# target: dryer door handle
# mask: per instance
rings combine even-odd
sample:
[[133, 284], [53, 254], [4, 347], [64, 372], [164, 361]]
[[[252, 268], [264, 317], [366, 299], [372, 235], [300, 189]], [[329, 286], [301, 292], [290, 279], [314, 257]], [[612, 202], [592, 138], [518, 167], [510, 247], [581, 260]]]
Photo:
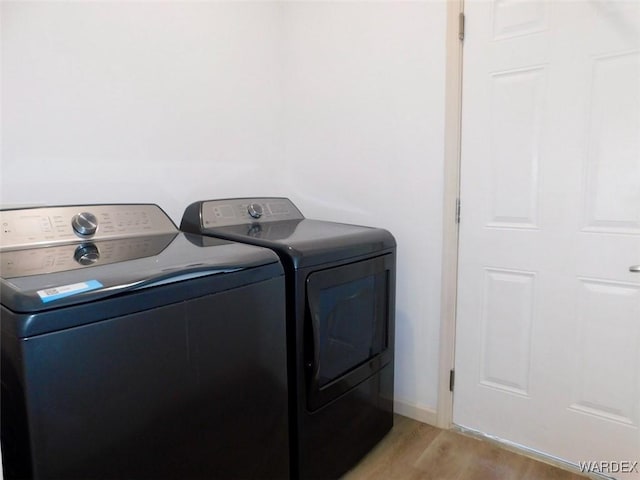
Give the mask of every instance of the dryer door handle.
[[321, 321], [317, 318], [320, 314], [318, 310], [313, 308], [310, 290], [308, 287], [307, 292], [307, 296], [304, 331], [304, 352], [303, 356], [307, 372], [307, 377], [309, 381], [309, 386], [317, 386], [319, 378], [320, 358], [319, 323]]
[[313, 362], [312, 375], [315, 382], [317, 382], [319, 377], [320, 358], [319, 331], [319, 321], [317, 318], [317, 313], [311, 316], [312, 331], [313, 347]]

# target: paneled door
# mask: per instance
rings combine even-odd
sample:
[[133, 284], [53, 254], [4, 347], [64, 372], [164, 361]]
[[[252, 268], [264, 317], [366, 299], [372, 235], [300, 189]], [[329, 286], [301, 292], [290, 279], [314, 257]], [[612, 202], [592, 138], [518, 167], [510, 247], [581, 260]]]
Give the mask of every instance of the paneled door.
[[461, 206], [454, 404], [454, 423], [576, 464], [589, 461], [621, 478], [640, 478], [632, 463], [640, 460], [640, 274], [629, 267], [640, 264], [640, 1], [466, 1], [462, 122]]

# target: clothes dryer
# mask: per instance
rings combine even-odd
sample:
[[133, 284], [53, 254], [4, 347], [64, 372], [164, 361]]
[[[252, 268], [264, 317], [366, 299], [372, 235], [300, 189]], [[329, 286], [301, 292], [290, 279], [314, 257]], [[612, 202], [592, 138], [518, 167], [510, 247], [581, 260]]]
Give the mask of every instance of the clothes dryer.
[[144, 479], [285, 478], [289, 475], [284, 292], [284, 272], [276, 254], [265, 248], [180, 233], [166, 214], [155, 204], [91, 205], [4, 210], [0, 212], [1, 234], [1, 425], [4, 478], [63, 479]]
[[287, 198], [242, 198], [196, 202], [186, 209], [181, 224], [181, 230], [270, 248], [279, 255], [286, 271], [287, 323], [288, 344], [292, 477], [305, 479], [323, 479], [338, 478], [357, 463], [393, 426], [395, 275], [396, 242], [388, 230], [308, 219]]

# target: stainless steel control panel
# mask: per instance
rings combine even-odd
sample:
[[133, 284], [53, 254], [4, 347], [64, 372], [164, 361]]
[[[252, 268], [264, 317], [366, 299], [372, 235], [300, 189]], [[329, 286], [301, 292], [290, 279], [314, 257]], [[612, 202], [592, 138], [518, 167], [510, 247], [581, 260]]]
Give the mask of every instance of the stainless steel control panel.
[[303, 219], [304, 217], [291, 201], [286, 198], [241, 198], [239, 199], [229, 199], [206, 201], [202, 203], [201, 219], [203, 228], [210, 228], [251, 223], [257, 223]]
[[0, 211], [0, 251], [31, 248], [41, 246], [49, 246], [80, 242], [89, 240], [94, 241], [133, 237], [177, 233], [177, 229], [170, 219], [156, 204], [112, 204], [110, 205], [89, 205], [31, 208]]

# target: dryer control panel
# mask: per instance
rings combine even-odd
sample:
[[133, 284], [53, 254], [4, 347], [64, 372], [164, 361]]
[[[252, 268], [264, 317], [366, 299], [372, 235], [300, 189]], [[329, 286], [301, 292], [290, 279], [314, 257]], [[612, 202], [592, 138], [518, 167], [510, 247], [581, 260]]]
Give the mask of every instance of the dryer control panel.
[[173, 234], [178, 233], [175, 225], [161, 208], [153, 204], [110, 204], [108, 205], [86, 205], [55, 207], [41, 207], [4, 210], [0, 211], [0, 251], [21, 249], [81, 242], [88, 240], [95, 241], [135, 237]]
[[245, 198], [202, 201], [200, 215], [203, 228], [209, 228], [225, 226], [288, 220], [300, 220], [305, 218], [302, 214], [288, 198], [261, 198]]

